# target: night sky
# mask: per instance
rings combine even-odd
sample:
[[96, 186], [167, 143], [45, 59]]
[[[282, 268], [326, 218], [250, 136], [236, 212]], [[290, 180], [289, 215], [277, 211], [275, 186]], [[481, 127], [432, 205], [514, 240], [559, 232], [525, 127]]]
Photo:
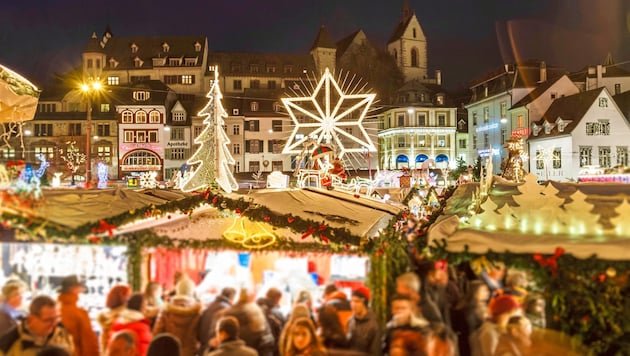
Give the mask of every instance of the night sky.
[[[45, 0], [27, 1], [4, 1], [0, 13], [0, 62], [42, 86], [54, 72], [63, 73], [80, 62], [81, 52], [93, 31], [100, 36], [109, 23], [114, 36], [189, 35], [207, 35], [211, 51], [227, 51], [308, 53], [320, 25], [326, 25], [336, 42], [359, 28], [364, 30], [374, 44], [382, 49], [401, 16], [402, 0], [177, 0], [113, 0], [96, 2], [84, 0]], [[418, 17], [428, 41], [430, 72], [441, 68], [446, 86], [451, 89], [463, 88], [473, 79], [506, 62], [512, 62], [516, 58], [545, 60], [549, 66], [559, 66], [574, 71], [589, 65], [602, 63], [610, 51], [617, 63], [630, 62], [630, 0], [410, 0], [408, 1]]]

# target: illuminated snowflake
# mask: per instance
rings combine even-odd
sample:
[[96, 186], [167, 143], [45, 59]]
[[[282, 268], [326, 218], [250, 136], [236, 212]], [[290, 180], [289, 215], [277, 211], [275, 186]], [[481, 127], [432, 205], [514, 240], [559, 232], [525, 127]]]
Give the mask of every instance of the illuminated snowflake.
[[[318, 144], [331, 144], [335, 146], [339, 159], [347, 153], [365, 153], [366, 149], [370, 152], [376, 152], [376, 148], [363, 126], [363, 121], [371, 105], [375, 98], [375, 94], [348, 94], [341, 88], [327, 68], [322, 77], [309, 96], [283, 98], [282, 101], [295, 126], [283, 150], [283, 154], [300, 154], [303, 149], [303, 144], [310, 139], [315, 139]], [[351, 79], [346, 87], [352, 86]]]
[[141, 188], [156, 188], [157, 186], [157, 182], [156, 178], [157, 176], [157, 172], [153, 171], [151, 172], [144, 172], [140, 174], [139, 180], [139, 184]]

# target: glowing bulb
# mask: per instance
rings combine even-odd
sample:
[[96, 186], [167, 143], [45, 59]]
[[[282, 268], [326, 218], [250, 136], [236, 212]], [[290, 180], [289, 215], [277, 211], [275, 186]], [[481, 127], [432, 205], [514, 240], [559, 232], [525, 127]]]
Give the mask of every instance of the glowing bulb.
[[93, 89], [98, 90], [100, 90], [102, 88], [102, 84], [100, 82], [96, 81], [97, 82], [93, 82], [92, 85]]

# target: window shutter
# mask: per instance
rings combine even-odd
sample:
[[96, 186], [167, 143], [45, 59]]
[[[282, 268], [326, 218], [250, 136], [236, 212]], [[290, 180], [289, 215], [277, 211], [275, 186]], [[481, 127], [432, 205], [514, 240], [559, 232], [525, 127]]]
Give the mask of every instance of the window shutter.
[[248, 153], [250, 152], [250, 140], [246, 140], [245, 143], [245, 152]]
[[195, 75], [192, 75], [191, 78], [191, 84], [195, 84]]
[[268, 140], [268, 152], [271, 153], [273, 152], [273, 140]]
[[264, 153], [264, 140], [259, 140], [259, 153]]
[[258, 132], [259, 130], [259, 120], [255, 120], [257, 121], [254, 121], [254, 131]]

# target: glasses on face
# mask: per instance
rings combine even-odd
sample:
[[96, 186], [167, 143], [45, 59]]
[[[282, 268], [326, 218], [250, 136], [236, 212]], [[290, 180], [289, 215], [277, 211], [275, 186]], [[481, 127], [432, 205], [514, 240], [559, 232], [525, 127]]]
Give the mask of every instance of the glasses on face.
[[47, 324], [51, 324], [56, 323], [60, 320], [59, 316], [54, 316], [46, 318], [41, 318], [40, 316], [36, 316], [36, 318], [40, 320], [42, 323]]

